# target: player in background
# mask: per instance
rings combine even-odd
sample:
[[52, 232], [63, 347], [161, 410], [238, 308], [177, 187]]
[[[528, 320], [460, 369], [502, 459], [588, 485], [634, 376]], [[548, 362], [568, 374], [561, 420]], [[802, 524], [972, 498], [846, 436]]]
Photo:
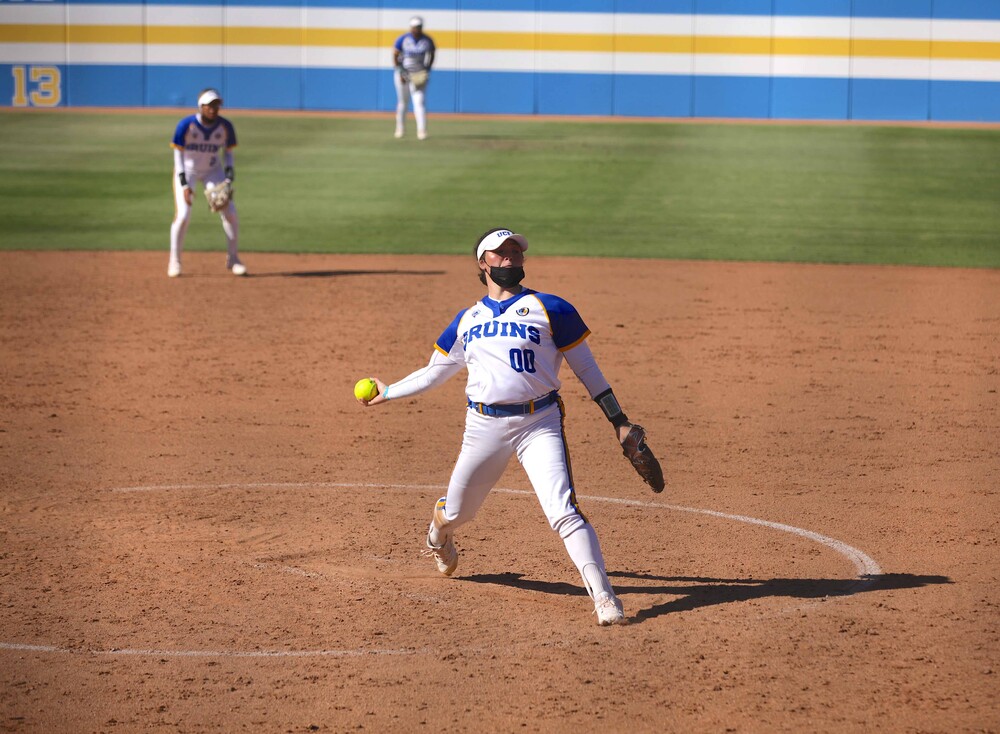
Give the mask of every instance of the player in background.
[[394, 81], [397, 97], [395, 138], [403, 138], [405, 130], [405, 119], [408, 103], [412, 99], [413, 112], [416, 123], [418, 139], [423, 140], [427, 138], [425, 94], [430, 71], [433, 65], [436, 49], [431, 37], [423, 33], [423, 19], [417, 16], [410, 19], [410, 31], [400, 36], [395, 42], [393, 51]]
[[625, 622], [622, 605], [610, 585], [596, 532], [580, 510], [564, 431], [565, 407], [558, 393], [561, 383], [557, 375], [564, 359], [611, 421], [620, 442], [625, 439], [631, 427], [585, 340], [591, 333], [574, 307], [557, 296], [537, 292], [521, 285], [527, 238], [506, 229], [492, 229], [480, 237], [475, 247], [480, 279], [487, 288], [487, 296], [459, 313], [438, 339], [428, 365], [389, 385], [374, 377], [380, 393], [362, 405], [374, 406], [414, 395], [441, 384], [466, 367], [468, 408], [461, 450], [449, 482], [447, 494], [435, 503], [426, 543], [440, 573], [451, 575], [459, 563], [453, 535], [459, 527], [472, 520], [514, 454], [522, 464], [552, 529], [558, 532], [592, 599], [600, 626]]
[[[170, 257], [168, 267], [168, 277], [178, 277], [181, 273], [181, 260], [186, 232], [191, 218], [195, 183], [217, 185], [234, 178], [233, 151], [237, 144], [235, 130], [231, 122], [219, 114], [222, 103], [221, 95], [214, 89], [204, 89], [198, 98], [199, 112], [184, 118], [178, 123], [172, 142], [174, 153], [173, 187], [175, 203], [175, 213], [170, 232]], [[240, 260], [238, 250], [238, 217], [234, 202], [230, 201], [220, 214], [227, 244], [226, 268], [236, 276], [247, 275], [247, 269]]]

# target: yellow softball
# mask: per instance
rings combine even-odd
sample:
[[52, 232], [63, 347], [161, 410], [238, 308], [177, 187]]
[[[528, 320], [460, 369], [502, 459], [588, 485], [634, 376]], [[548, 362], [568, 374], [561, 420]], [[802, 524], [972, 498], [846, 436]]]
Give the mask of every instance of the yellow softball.
[[376, 383], [370, 378], [363, 378], [357, 382], [354, 388], [354, 394], [357, 399], [361, 400], [368, 401], [377, 396], [379, 391]]

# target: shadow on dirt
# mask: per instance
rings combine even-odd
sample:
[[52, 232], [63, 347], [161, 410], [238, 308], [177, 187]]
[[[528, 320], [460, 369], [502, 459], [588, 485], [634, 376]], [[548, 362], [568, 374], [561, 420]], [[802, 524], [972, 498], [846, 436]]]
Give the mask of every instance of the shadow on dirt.
[[[952, 584], [952, 580], [945, 576], [902, 574], [887, 574], [846, 579], [725, 579], [698, 577], [667, 577], [636, 573], [608, 572], [618, 596], [626, 597], [630, 594], [659, 594], [680, 597], [629, 614], [630, 621], [634, 623], [671, 613], [687, 611], [702, 607], [772, 597], [781, 597], [797, 599], [820, 599], [826, 597], [843, 596], [872, 591], [917, 588], [934, 584]], [[503, 585], [543, 593], [571, 595], [586, 595], [583, 588], [574, 584], [526, 579], [516, 573], [480, 574], [461, 578], [462, 581]], [[644, 583], [629, 585], [629, 580], [640, 581]]]
[[420, 276], [432, 276], [445, 275], [445, 271], [436, 270], [432, 271], [377, 270], [317, 270], [315, 271], [295, 271], [252, 273], [245, 277], [252, 278], [271, 278], [276, 277], [299, 278], [329, 278], [365, 275]]

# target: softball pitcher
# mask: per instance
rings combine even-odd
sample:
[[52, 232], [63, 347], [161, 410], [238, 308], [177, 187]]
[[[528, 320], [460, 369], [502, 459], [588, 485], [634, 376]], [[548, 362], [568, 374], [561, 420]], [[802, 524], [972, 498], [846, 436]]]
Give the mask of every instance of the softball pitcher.
[[[170, 232], [170, 257], [168, 265], [168, 276], [173, 278], [181, 275], [181, 259], [186, 232], [190, 221], [194, 187], [199, 180], [208, 188], [223, 185], [231, 186], [234, 177], [233, 150], [237, 144], [235, 131], [231, 122], [218, 114], [223, 100], [215, 89], [205, 89], [198, 98], [199, 113], [185, 117], [177, 125], [172, 143], [174, 151], [174, 168], [173, 187], [175, 203], [175, 213]], [[247, 269], [240, 260], [238, 250], [238, 217], [234, 202], [230, 199], [218, 209], [227, 243], [227, 268], [233, 275], [242, 276], [247, 275]]]
[[613, 424], [623, 445], [634, 431], [646, 462], [655, 460], [643, 441], [642, 427], [633, 427], [622, 411], [585, 341], [590, 332], [575, 308], [561, 298], [521, 287], [527, 238], [503, 228], [488, 231], [478, 239], [475, 249], [480, 279], [487, 288], [487, 296], [458, 314], [437, 340], [429, 365], [390, 385], [372, 377], [380, 392], [362, 405], [373, 406], [417, 394], [442, 383], [465, 367], [468, 371], [466, 424], [461, 450], [445, 495], [435, 503], [426, 543], [440, 573], [451, 575], [459, 564], [454, 539], [455, 530], [472, 520], [514, 454], [522, 465], [552, 529], [558, 532], [590, 595], [600, 626], [626, 622], [622, 605], [609, 583], [597, 534], [580, 509], [563, 426], [566, 411], [559, 394], [559, 369], [565, 359]]

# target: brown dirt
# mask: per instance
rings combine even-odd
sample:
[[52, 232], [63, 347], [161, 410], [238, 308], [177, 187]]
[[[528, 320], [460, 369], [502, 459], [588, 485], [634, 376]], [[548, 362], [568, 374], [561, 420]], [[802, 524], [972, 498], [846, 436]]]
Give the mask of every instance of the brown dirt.
[[[649, 428], [652, 446], [667, 459], [668, 490], [657, 497], [644, 488], [624, 461], [606, 422], [569, 371], [564, 371], [569, 437], [582, 504], [594, 523], [631, 625], [599, 629], [575, 571], [530, 494], [496, 491], [457, 542], [462, 555], [456, 578], [444, 579], [419, 552], [432, 503], [447, 480], [463, 427], [462, 379], [412, 400], [364, 411], [352, 398], [352, 383], [369, 372], [392, 381], [424, 363], [440, 330], [481, 292], [467, 258], [248, 255], [254, 278], [231, 278], [220, 253], [187, 255], [185, 278], [166, 279], [166, 253], [0, 253], [0, 488], [0, 728], [17, 731], [595, 731], [997, 731], [1000, 720], [1000, 589], [997, 437], [1000, 433], [1000, 272], [982, 270], [528, 258], [529, 286], [561, 294], [578, 306], [594, 333], [590, 343], [628, 413]], [[500, 487], [527, 490], [524, 473], [513, 463]]]

